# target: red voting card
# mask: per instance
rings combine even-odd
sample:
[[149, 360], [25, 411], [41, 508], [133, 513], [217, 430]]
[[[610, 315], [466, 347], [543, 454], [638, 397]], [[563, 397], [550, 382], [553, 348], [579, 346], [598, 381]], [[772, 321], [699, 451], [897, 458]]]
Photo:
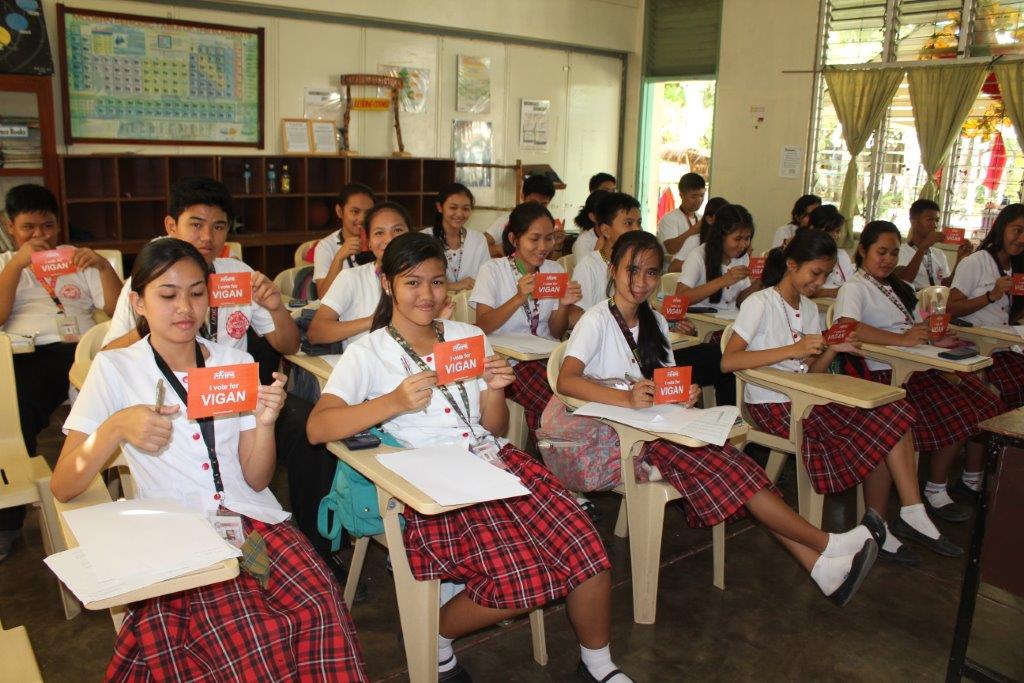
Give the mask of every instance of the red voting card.
[[188, 372], [188, 389], [187, 418], [192, 419], [253, 411], [257, 404], [259, 382], [258, 363], [249, 363], [227, 366], [195, 368]]
[[683, 296], [668, 295], [663, 298], [662, 305], [662, 313], [666, 320], [670, 322], [675, 322], [684, 319], [689, 305], [689, 301], [687, 297]]
[[210, 305], [215, 307], [249, 305], [252, 301], [252, 272], [235, 272], [233, 273], [211, 274], [208, 281], [209, 301]]
[[684, 402], [689, 399], [692, 373], [692, 367], [686, 366], [684, 367], [671, 367], [655, 369], [653, 375], [655, 386], [654, 404], [663, 404]]
[[961, 228], [944, 228], [942, 232], [943, 238], [942, 243], [958, 245], [964, 242], [965, 238], [965, 229]]
[[484, 335], [474, 337], [437, 343], [434, 347], [435, 366], [438, 384], [443, 385], [455, 381], [478, 377], [483, 374], [486, 357], [485, 352]]
[[749, 277], [752, 279], [761, 279], [764, 270], [766, 259], [763, 257], [750, 257], [749, 262]]
[[1024, 295], [1024, 273], [1019, 273], [1012, 276], [1012, 285], [1011, 294], [1014, 296], [1020, 296]]
[[535, 275], [534, 286], [532, 294], [535, 300], [550, 299], [559, 299], [563, 297], [567, 289], [569, 278], [568, 273], [538, 273]]
[[857, 321], [847, 321], [843, 322], [834, 323], [826, 332], [824, 336], [825, 343], [829, 345], [838, 345], [846, 342], [859, 324]]
[[40, 282], [54, 282], [58, 276], [74, 273], [77, 269], [72, 261], [75, 249], [71, 247], [63, 247], [57, 249], [33, 252], [31, 256], [31, 262], [33, 271]]
[[937, 340], [944, 336], [948, 329], [951, 318], [951, 314], [945, 313], [944, 314], [932, 313], [928, 318], [927, 322], [930, 335], [933, 340]]

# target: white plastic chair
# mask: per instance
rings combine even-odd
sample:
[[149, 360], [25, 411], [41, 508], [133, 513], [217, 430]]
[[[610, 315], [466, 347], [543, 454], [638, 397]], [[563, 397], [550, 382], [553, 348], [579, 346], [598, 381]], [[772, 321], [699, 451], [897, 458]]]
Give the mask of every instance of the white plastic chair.
[[319, 240], [309, 240], [299, 245], [296, 250], [294, 256], [294, 261], [295, 267], [299, 267], [312, 265], [312, 261], [305, 259], [305, 255], [310, 249], [316, 245]]
[[283, 296], [290, 298], [294, 289], [296, 278], [302, 267], [297, 266], [281, 271], [274, 279], [274, 283], [278, 288]]
[[121, 251], [116, 249], [95, 249], [96, 253], [107, 260], [112, 266], [120, 279], [123, 281], [124, 279], [123, 257]]
[[573, 271], [575, 266], [576, 258], [574, 254], [571, 253], [561, 257], [556, 261], [560, 264], [571, 279]]
[[673, 272], [662, 274], [661, 283], [661, 292], [666, 295], [675, 295], [676, 287], [681, 273]]

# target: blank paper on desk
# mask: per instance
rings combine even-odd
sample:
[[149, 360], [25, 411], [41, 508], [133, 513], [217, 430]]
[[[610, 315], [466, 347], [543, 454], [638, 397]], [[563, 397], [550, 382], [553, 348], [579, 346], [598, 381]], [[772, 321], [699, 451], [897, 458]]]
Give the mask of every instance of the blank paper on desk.
[[464, 448], [452, 446], [417, 449], [375, 456], [380, 463], [412, 484], [440, 505], [463, 505], [531, 494], [517, 477], [508, 472], [485, 462]]

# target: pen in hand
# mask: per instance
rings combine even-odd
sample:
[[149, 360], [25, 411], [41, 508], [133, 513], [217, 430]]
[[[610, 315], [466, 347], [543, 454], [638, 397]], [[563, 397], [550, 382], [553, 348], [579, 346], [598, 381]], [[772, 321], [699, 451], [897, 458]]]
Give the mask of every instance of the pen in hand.
[[165, 385], [163, 379], [159, 379], [156, 389], [155, 411], [159, 413], [164, 404], [165, 396]]

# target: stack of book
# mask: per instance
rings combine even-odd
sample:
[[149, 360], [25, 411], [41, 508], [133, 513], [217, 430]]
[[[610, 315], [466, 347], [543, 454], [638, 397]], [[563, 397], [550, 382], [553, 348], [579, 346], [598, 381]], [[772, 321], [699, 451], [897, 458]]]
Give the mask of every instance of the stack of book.
[[38, 118], [12, 117], [0, 117], [0, 167], [7, 168], [42, 168], [41, 142]]

